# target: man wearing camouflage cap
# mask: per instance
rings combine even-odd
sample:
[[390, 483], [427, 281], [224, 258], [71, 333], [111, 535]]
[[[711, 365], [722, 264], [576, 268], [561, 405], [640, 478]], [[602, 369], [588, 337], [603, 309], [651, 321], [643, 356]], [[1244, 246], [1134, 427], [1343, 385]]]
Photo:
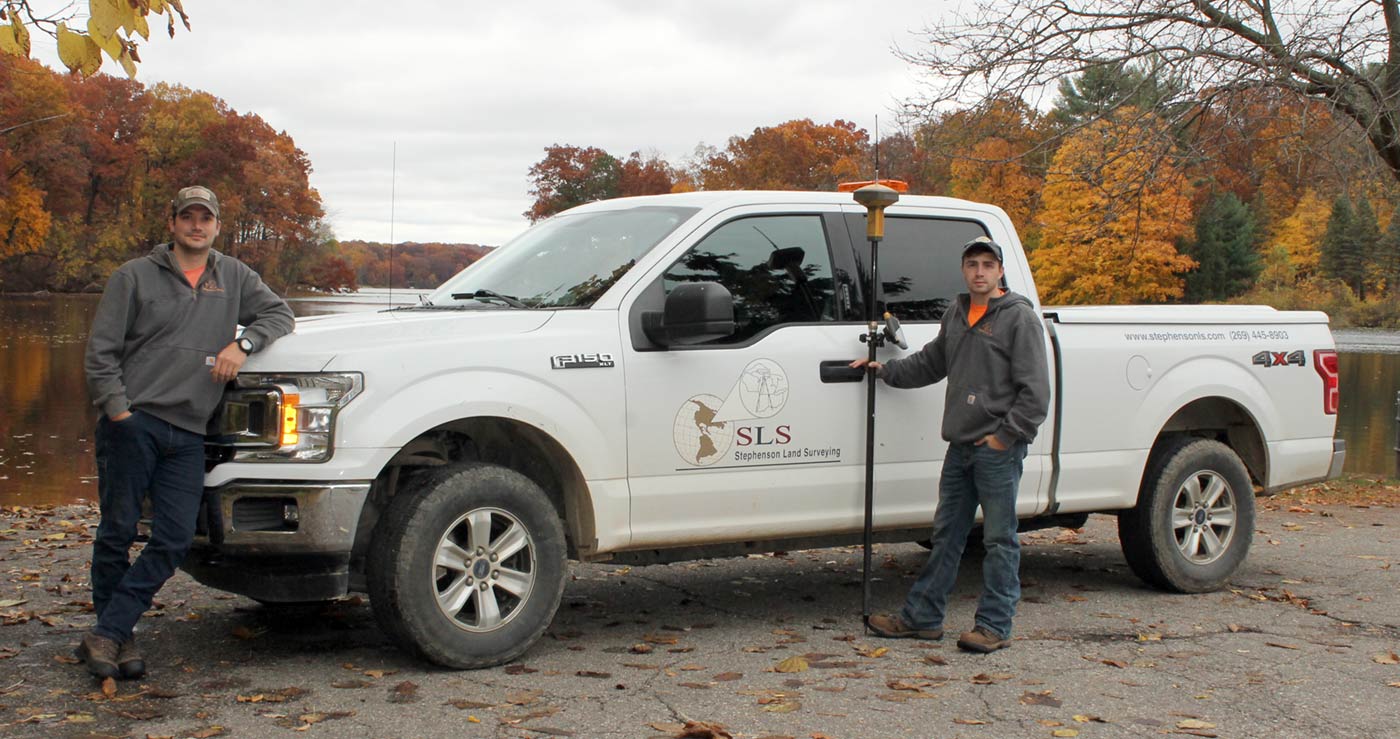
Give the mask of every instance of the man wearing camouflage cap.
[[[97, 623], [75, 650], [95, 677], [137, 678], [145, 674], [145, 661], [133, 640], [133, 627], [190, 549], [203, 492], [205, 431], [227, 383], [234, 379], [249, 354], [260, 351], [293, 329], [293, 312], [246, 264], [211, 249], [220, 227], [218, 198], [205, 186], [183, 187], [172, 200], [168, 226], [173, 240], [121, 266], [108, 281], [95, 316], [85, 355], [86, 378], [92, 401], [101, 412], [95, 435], [101, 517], [92, 556], [91, 581]], [[147, 495], [152, 507], [151, 538], [133, 564], [128, 556]]]

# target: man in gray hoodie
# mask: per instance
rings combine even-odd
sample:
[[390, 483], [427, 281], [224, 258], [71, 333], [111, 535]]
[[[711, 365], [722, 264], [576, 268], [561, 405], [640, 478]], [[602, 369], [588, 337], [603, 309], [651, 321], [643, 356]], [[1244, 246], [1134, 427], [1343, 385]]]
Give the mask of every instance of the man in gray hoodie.
[[1047, 415], [1050, 393], [1043, 327], [1028, 298], [1001, 288], [1004, 271], [1001, 247], [984, 236], [963, 246], [962, 271], [967, 289], [944, 314], [939, 336], [912, 355], [884, 363], [856, 360], [851, 367], [870, 366], [889, 387], [916, 388], [948, 379], [941, 436], [949, 443], [942, 470], [929, 559], [911, 589], [900, 614], [871, 616], [868, 627], [877, 635], [893, 638], [941, 639], [948, 595], [955, 583], [963, 550], [979, 504], [983, 511], [983, 589], [972, 630], [961, 635], [957, 646], [966, 650], [986, 653], [1009, 646], [1014, 612], [1020, 597], [1016, 499], [1027, 449]]
[[[172, 202], [169, 226], [173, 242], [156, 246], [148, 255], [124, 263], [109, 280], [96, 312], [85, 356], [86, 381], [94, 404], [102, 412], [95, 432], [101, 515], [90, 568], [97, 625], [84, 636], [75, 652], [94, 676], [136, 678], [145, 674], [145, 663], [132, 636], [135, 624], [190, 549], [203, 490], [204, 435], [227, 382], [233, 380], [249, 354], [260, 351], [293, 328], [293, 313], [248, 266], [210, 248], [219, 231], [219, 202], [211, 190], [197, 186], [181, 189]], [[134, 563], [128, 559], [145, 498], [149, 493], [153, 511], [150, 539]]]

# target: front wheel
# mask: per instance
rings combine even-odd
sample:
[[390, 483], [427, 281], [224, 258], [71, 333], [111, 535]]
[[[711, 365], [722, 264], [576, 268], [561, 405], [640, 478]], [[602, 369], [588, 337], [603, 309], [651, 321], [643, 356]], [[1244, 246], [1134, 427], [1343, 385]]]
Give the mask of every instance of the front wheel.
[[519, 472], [493, 465], [470, 463], [445, 466], [421, 478], [421, 486], [402, 491], [390, 504], [374, 533], [366, 570], [371, 603], [380, 626], [401, 647], [435, 664], [461, 669], [486, 667], [505, 663], [523, 654], [546, 630], [561, 600], [567, 571], [564, 531], [555, 509], [541, 488]]
[[1254, 493], [1247, 470], [1233, 450], [1218, 441], [1184, 437], [1169, 443], [1153, 454], [1144, 477], [1136, 506], [1119, 514], [1119, 541], [1130, 568], [1144, 581], [1163, 589], [1187, 593], [1207, 592], [1220, 589], [1245, 558], [1251, 543], [1254, 521]]

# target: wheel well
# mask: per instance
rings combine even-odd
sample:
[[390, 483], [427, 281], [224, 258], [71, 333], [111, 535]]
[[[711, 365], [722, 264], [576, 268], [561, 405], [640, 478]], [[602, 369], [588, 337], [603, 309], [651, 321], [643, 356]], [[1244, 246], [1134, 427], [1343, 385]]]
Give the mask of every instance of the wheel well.
[[1267, 479], [1267, 455], [1262, 433], [1252, 415], [1236, 402], [1225, 398], [1211, 397], [1196, 400], [1181, 408], [1166, 422], [1153, 443], [1152, 454], [1174, 439], [1183, 436], [1190, 436], [1215, 439], [1228, 446], [1241, 458], [1255, 485], [1264, 486]]
[[446, 423], [423, 433], [405, 445], [385, 466], [373, 483], [370, 494], [360, 514], [352, 558], [352, 571], [362, 574], [364, 558], [379, 516], [394, 496], [412, 488], [415, 476], [420, 472], [454, 462], [477, 461], [507, 467], [523, 474], [539, 486], [548, 496], [565, 526], [569, 556], [575, 558], [588, 553], [596, 541], [592, 502], [581, 472], [567, 451], [554, 439], [539, 429], [512, 419], [495, 417], [479, 417]]

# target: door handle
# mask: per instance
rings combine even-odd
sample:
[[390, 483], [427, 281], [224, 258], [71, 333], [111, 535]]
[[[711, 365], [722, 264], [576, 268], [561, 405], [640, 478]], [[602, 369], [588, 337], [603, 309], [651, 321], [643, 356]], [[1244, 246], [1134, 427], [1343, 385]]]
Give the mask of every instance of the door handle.
[[863, 381], [867, 372], [866, 367], [854, 368], [849, 367], [851, 360], [825, 360], [820, 362], [819, 368], [821, 383], [846, 383]]

